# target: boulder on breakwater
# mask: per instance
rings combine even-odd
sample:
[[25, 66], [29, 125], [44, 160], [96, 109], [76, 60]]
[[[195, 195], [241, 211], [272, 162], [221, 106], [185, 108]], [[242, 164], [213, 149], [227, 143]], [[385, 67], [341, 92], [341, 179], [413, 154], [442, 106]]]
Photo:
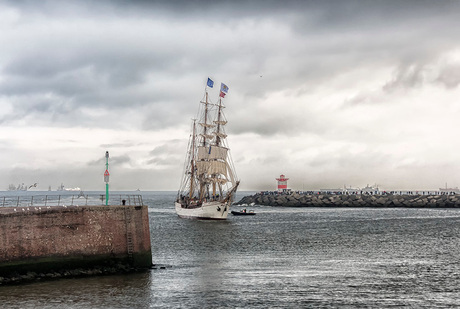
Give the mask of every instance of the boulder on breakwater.
[[264, 193], [257, 193], [253, 195], [244, 197], [234, 205], [248, 205], [253, 204], [267, 206], [300, 207], [395, 207], [418, 208], [460, 208], [460, 195], [396, 195], [388, 194], [382, 195], [360, 194], [307, 194], [292, 192], [288, 194]]

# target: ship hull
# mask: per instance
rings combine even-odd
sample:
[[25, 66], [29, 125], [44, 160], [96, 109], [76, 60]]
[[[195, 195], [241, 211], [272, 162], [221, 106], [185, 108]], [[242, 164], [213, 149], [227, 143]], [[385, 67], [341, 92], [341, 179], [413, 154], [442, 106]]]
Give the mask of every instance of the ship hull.
[[214, 202], [204, 202], [201, 207], [193, 208], [192, 209], [188, 208], [183, 208], [180, 203], [176, 202], [175, 205], [176, 212], [180, 218], [200, 219], [219, 220], [223, 220], [227, 219], [230, 207], [230, 203], [224, 202], [212, 201]]

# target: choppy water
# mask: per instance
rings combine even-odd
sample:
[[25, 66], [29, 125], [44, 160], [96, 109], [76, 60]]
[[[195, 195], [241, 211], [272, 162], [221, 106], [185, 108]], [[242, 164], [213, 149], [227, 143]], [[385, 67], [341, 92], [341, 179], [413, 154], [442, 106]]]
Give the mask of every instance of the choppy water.
[[0, 307], [11, 308], [282, 308], [384, 308], [405, 306], [416, 308], [448, 308], [460, 306], [460, 210], [456, 209], [284, 208], [251, 207], [257, 212], [257, 216], [231, 217], [225, 222], [200, 221], [181, 219], [176, 216], [172, 202], [176, 193], [147, 193], [141, 192], [149, 208], [153, 257], [154, 262], [168, 267], [138, 274], [58, 280], [15, 286], [0, 287]]

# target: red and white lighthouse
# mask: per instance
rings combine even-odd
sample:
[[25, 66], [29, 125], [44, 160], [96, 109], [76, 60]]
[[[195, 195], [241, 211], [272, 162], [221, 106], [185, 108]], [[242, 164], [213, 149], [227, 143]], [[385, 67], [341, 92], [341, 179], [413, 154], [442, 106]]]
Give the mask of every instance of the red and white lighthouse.
[[278, 192], [282, 192], [287, 190], [287, 180], [290, 178], [286, 178], [285, 175], [280, 175], [280, 177], [275, 179], [278, 181]]

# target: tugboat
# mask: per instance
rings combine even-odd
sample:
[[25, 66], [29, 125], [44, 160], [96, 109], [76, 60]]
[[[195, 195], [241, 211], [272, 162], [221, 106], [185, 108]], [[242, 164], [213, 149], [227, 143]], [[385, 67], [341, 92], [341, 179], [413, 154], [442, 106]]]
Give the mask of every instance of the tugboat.
[[228, 87], [222, 83], [219, 98], [217, 104], [210, 103], [207, 89], [213, 87], [214, 82], [208, 78], [204, 99], [200, 103], [199, 119], [193, 119], [192, 128], [186, 158], [185, 169], [175, 204], [176, 212], [180, 218], [188, 218], [225, 220], [228, 215], [234, 196], [239, 184], [230, 155], [230, 150], [226, 141], [225, 127], [227, 121], [223, 112], [224, 107], [223, 100], [228, 91]]

